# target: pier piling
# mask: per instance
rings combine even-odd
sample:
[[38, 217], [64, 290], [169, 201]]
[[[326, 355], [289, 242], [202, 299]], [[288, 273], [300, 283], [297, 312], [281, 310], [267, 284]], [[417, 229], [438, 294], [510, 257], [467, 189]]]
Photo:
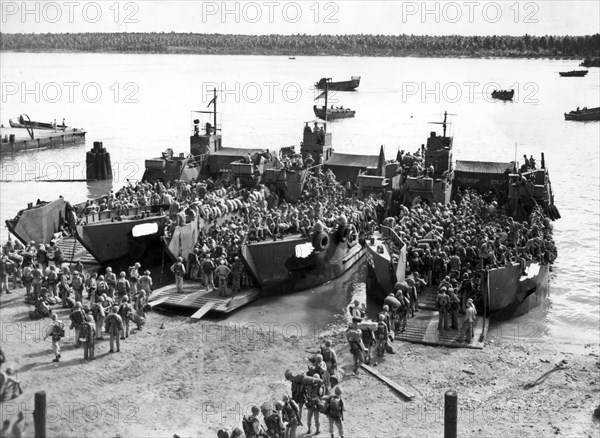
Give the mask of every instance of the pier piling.
[[444, 420], [444, 438], [457, 438], [457, 409], [458, 405], [457, 400], [457, 392], [454, 390], [450, 390], [445, 393]]
[[92, 150], [86, 153], [86, 176], [88, 180], [103, 180], [112, 178], [110, 155], [103, 146], [102, 142], [95, 141]]

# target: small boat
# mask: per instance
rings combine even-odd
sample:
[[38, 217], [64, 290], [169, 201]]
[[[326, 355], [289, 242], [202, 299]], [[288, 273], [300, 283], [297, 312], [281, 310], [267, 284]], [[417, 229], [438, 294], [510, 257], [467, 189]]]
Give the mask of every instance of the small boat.
[[588, 109], [586, 106], [582, 109], [578, 108], [568, 113], [564, 113], [565, 120], [578, 121], [585, 121], [600, 120], [600, 107], [592, 108]]
[[297, 59], [294, 57], [289, 57], [288, 59], [293, 60]]
[[331, 78], [322, 78], [314, 85], [318, 89], [325, 89], [326, 85], [329, 90], [340, 91], [354, 91], [360, 84], [361, 76], [352, 76], [351, 80], [347, 81], [331, 82]]
[[559, 75], [562, 77], [583, 77], [588, 74], [588, 70], [571, 70], [573, 71], [563, 72], [559, 72]]
[[338, 107], [334, 107], [326, 108], [326, 110], [324, 106], [318, 106], [314, 105], [313, 108], [316, 117], [325, 120], [333, 120], [343, 118], [350, 118], [355, 116], [355, 111], [348, 108]]
[[514, 95], [514, 89], [510, 89], [512, 90], [496, 90], [492, 91], [491, 97], [495, 99], [503, 100], [507, 101], [508, 100], [512, 100]]
[[52, 129], [61, 130], [72, 129], [64, 124], [60, 125], [53, 123], [38, 122], [29, 120], [28, 116], [26, 120], [22, 115], [16, 118], [9, 119], [9, 123], [12, 128], [23, 128], [46, 129]]

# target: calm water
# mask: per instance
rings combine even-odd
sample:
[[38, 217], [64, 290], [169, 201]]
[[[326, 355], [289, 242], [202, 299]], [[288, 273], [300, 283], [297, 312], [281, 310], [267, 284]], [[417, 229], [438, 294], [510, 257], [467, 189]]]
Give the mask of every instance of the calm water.
[[[323, 75], [340, 81], [354, 75], [363, 76], [358, 92], [332, 95], [337, 104], [357, 110], [356, 118], [330, 124], [335, 150], [353, 153], [377, 154], [382, 143], [391, 159], [399, 148], [412, 151], [425, 141], [434, 121], [440, 121], [444, 111], [457, 115], [452, 117], [455, 138], [454, 159], [511, 161], [516, 155], [545, 153], [562, 219], [555, 224], [555, 237], [559, 250], [551, 282], [551, 298], [546, 306], [518, 319], [493, 327], [492, 335], [508, 339], [572, 344], [599, 343], [599, 164], [600, 124], [565, 122], [562, 113], [580, 106], [597, 107], [600, 103], [600, 69], [591, 69], [585, 78], [559, 78], [558, 71], [576, 69], [577, 62], [548, 60], [304, 57], [291, 60], [284, 57], [76, 54], [25, 54], [3, 53], [0, 58], [3, 85], [2, 122], [23, 113], [41, 121], [66, 118], [68, 124], [87, 129], [87, 145], [23, 153], [1, 158], [2, 183], [0, 216], [3, 222], [35, 198], [51, 200], [62, 194], [72, 201], [81, 201], [122, 185], [127, 180], [142, 177], [145, 158], [155, 156], [170, 146], [177, 152], [187, 152], [192, 110], [206, 110], [212, 82], [229, 92], [218, 99], [225, 146], [277, 148], [300, 143], [303, 121], [313, 120], [312, 105], [316, 95], [311, 85]], [[318, 289], [270, 301], [243, 311], [233, 318], [248, 318], [254, 313], [262, 322], [295, 308], [293, 315], [307, 328], [317, 320], [325, 321], [353, 294], [365, 293], [362, 272]], [[113, 157], [115, 183], [73, 183], [23, 182], [35, 178], [81, 178], [86, 151], [94, 141], [102, 141]], [[495, 83], [518, 92], [514, 103], [492, 102], [482, 92], [492, 90]], [[333, 290], [337, 291], [335, 298], [327, 296]], [[328, 312], [314, 312], [321, 307]]]

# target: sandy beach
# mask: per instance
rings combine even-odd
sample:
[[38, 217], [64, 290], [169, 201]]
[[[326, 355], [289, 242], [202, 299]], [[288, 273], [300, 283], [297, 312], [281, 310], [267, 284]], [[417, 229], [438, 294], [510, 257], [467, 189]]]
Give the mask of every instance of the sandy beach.
[[[280, 399], [291, 387], [284, 377], [284, 370], [305, 371], [308, 363], [306, 359], [325, 334], [332, 339], [346, 376], [342, 382], [346, 406], [345, 423], [346, 437], [439, 436], [443, 435], [443, 401], [446, 390], [456, 389], [459, 399], [458, 436], [598, 436], [599, 428], [592, 415], [600, 400], [598, 345], [587, 346], [578, 352], [560, 352], [541, 345], [490, 340], [482, 351], [427, 346], [394, 342], [398, 354], [386, 356], [375, 369], [416, 393], [412, 401], [406, 400], [374, 377], [361, 370], [358, 378], [352, 374], [351, 358], [343, 331], [315, 333], [304, 329], [290, 330], [291, 325], [197, 321], [185, 317], [150, 312], [146, 325], [121, 344], [121, 353], [109, 353], [108, 340], [98, 341], [95, 361], [83, 362], [83, 349], [74, 347], [72, 330], [62, 341], [62, 361], [53, 364], [50, 341], [42, 341], [48, 320], [31, 321], [26, 314], [30, 307], [23, 303], [23, 290], [17, 289], [10, 295], [2, 295], [2, 344], [8, 366], [14, 369], [22, 383], [23, 395], [2, 404], [2, 419], [12, 419], [20, 409], [24, 410], [27, 427], [25, 436], [33, 436], [32, 412], [35, 392], [43, 390], [47, 395], [47, 434], [51, 437], [172, 437], [214, 437], [219, 429], [240, 426], [242, 417], [250, 412], [251, 406]], [[552, 373], [532, 389], [524, 389], [562, 360], [567, 360], [566, 368]], [[328, 421], [321, 416], [321, 436], [328, 436]], [[68, 328], [67, 310], [57, 309], [57, 313]], [[305, 433], [305, 427], [299, 427], [299, 437]]]

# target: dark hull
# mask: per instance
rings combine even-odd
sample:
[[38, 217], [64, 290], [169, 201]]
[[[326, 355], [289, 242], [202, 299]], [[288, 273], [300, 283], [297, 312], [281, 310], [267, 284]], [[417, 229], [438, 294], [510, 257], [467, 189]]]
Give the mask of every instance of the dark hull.
[[272, 241], [243, 245], [241, 251], [243, 261], [259, 285], [262, 294], [268, 295], [277, 294], [284, 294], [308, 289], [322, 285], [340, 276], [349, 270], [365, 253], [365, 249], [359, 244], [350, 245], [346, 242], [339, 241], [333, 232], [329, 237], [329, 245], [320, 252], [301, 258], [296, 257], [296, 246], [309, 243], [311, 239], [300, 237], [289, 237], [284, 240]]
[[22, 123], [14, 119], [9, 119], [9, 123], [12, 128], [25, 128], [44, 129], [51, 130], [55, 129], [58, 130], [62, 130], [71, 129], [70, 127], [63, 125], [58, 125], [57, 124], [55, 128], [52, 123], [34, 122], [36, 121]]
[[[103, 220], [86, 224], [78, 225], [76, 231], [76, 238], [89, 253], [101, 264], [106, 264], [114, 260], [129, 259], [136, 261], [146, 256], [147, 249], [151, 247], [158, 247], [164, 231], [164, 225], [167, 219], [167, 214], [155, 214], [155, 215], [143, 218], [129, 219], [110, 221]], [[146, 236], [134, 237], [132, 231], [136, 226], [144, 224], [157, 224], [157, 232]]]
[[493, 98], [501, 100], [506, 100], [504, 101], [512, 100], [514, 95], [514, 90], [509, 90], [511, 91], [505, 90], [501, 90], [497, 91], [493, 91], [491, 95], [492, 97]]
[[563, 77], [585, 77], [583, 76], [587, 75], [588, 71], [584, 70], [579, 70], [581, 71], [560, 72], [559, 73], [560, 76]]
[[326, 111], [326, 115], [323, 107], [312, 106], [316, 117], [325, 120], [333, 120], [345, 118], [351, 118], [355, 116], [355, 111], [348, 109], [332, 109], [328, 108]]
[[600, 108], [594, 108], [584, 111], [583, 110], [577, 111], [573, 111], [564, 114], [565, 120], [578, 121], [593, 121], [600, 120]]
[[[330, 91], [354, 91], [360, 84], [360, 77], [359, 79], [355, 79], [347, 81], [331, 82], [327, 83], [327, 89]], [[325, 81], [321, 80], [314, 85], [318, 89], [325, 89]]]

